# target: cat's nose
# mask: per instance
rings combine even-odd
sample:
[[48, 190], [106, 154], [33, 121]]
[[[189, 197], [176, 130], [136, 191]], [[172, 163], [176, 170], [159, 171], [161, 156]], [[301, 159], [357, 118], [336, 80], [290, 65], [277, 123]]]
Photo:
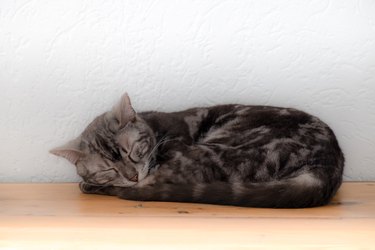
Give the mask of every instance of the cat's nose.
[[130, 181], [137, 182], [138, 182], [138, 174], [135, 174], [131, 179], [130, 177]]

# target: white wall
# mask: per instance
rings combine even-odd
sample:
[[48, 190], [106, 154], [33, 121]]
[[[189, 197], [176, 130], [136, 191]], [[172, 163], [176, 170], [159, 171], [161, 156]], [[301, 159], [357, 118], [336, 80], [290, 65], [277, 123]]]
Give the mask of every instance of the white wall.
[[375, 1], [369, 0], [267, 0], [226, 1], [222, 0], [130, 1], [50, 1], [27, 1], [0, 0], [0, 181], [78, 181], [75, 169], [68, 162], [48, 154], [48, 150], [74, 137], [97, 115], [111, 107], [124, 91], [128, 90], [138, 111], [153, 109], [171, 111], [193, 106], [232, 103], [275, 105], [296, 107], [319, 116], [335, 130], [347, 159], [345, 178], [349, 180], [375, 180]]

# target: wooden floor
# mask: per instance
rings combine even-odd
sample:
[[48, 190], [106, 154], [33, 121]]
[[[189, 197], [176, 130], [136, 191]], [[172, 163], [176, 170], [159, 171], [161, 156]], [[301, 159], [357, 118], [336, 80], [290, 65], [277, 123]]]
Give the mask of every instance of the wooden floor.
[[260, 209], [196, 204], [145, 202], [136, 202], [121, 200], [114, 197], [81, 194], [76, 184], [0, 184], [0, 249], [164, 249], [266, 249], [270, 248], [289, 249], [375, 249], [375, 183], [344, 183], [331, 205], [319, 208], [301, 209]]

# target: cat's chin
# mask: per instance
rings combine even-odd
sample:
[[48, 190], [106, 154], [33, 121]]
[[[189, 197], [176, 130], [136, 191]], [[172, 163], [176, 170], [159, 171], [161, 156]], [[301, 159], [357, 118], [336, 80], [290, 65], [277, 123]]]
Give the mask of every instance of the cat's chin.
[[139, 171], [138, 174], [138, 182], [137, 183], [141, 182], [141, 181], [147, 177], [148, 173], [148, 168], [147, 171]]
[[141, 181], [147, 177], [149, 173], [149, 169], [150, 163], [148, 162], [146, 162], [143, 166], [142, 168], [138, 169], [138, 181], [137, 183], [141, 182]]

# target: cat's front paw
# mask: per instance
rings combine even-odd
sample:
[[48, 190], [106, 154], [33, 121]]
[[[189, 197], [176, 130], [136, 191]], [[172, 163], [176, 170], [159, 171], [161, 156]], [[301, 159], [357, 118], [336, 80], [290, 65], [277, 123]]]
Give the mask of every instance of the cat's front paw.
[[107, 186], [95, 185], [87, 183], [82, 181], [82, 182], [79, 183], [79, 187], [82, 192], [86, 194], [94, 194], [107, 195], [116, 196], [119, 188], [111, 186]]
[[108, 187], [104, 186], [90, 184], [82, 181], [82, 182], [79, 183], [79, 187], [82, 192], [86, 194], [107, 194], [107, 191]]
[[79, 183], [79, 187], [82, 192], [83, 193], [90, 194], [95, 193], [95, 192], [98, 187], [87, 183], [82, 181], [82, 182]]

